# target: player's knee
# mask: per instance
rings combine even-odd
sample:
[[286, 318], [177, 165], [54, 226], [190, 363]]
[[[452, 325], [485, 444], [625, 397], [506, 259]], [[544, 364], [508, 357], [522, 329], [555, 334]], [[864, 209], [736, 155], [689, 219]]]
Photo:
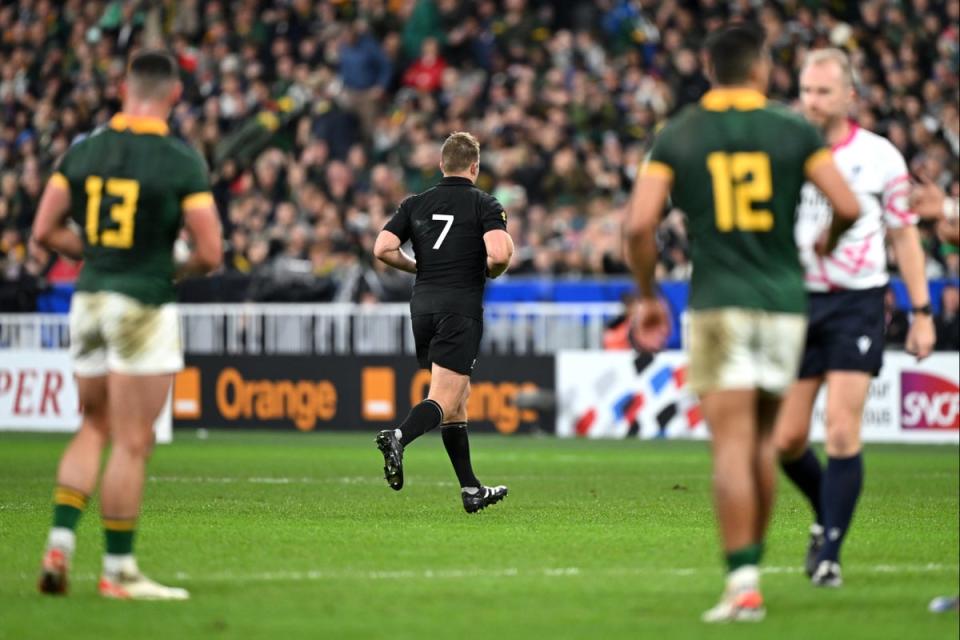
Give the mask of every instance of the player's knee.
[[851, 448], [856, 448], [859, 444], [860, 417], [857, 415], [852, 415], [846, 411], [828, 411], [826, 421], [827, 441], [838, 448], [844, 450], [848, 450]]
[[777, 428], [774, 433], [774, 442], [778, 456], [782, 459], [787, 460], [791, 460], [796, 458], [803, 454], [808, 445], [808, 434], [805, 429], [790, 428], [785, 425], [781, 425], [785, 428]]
[[152, 428], [148, 430], [139, 430], [123, 434], [120, 436], [115, 435], [113, 445], [114, 447], [123, 449], [126, 454], [133, 458], [137, 458], [148, 459], [152, 452], [155, 440]]
[[95, 420], [99, 422], [105, 422], [108, 409], [107, 399], [102, 390], [98, 389], [81, 386], [78, 394], [78, 398], [85, 421], [88, 419]]
[[88, 430], [99, 438], [105, 443], [109, 440], [110, 433], [108, 420], [105, 412], [99, 413], [85, 413], [82, 420], [81, 428]]
[[830, 457], [847, 457], [855, 455], [860, 452], [861, 444], [858, 425], [852, 428], [849, 424], [842, 427], [833, 426], [832, 428], [828, 428], [827, 439], [827, 452]]

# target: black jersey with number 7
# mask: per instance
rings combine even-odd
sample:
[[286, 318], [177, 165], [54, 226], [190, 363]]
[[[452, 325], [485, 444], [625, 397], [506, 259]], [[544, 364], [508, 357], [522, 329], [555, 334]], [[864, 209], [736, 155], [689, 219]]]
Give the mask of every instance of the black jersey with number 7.
[[402, 242], [411, 241], [417, 264], [417, 275], [411, 305], [412, 316], [445, 312], [455, 313], [482, 320], [482, 303], [486, 277], [486, 250], [483, 237], [489, 230], [506, 230], [506, 213], [500, 203], [492, 196], [475, 187], [469, 179], [457, 177], [446, 177], [436, 186], [420, 194], [409, 197], [403, 201], [385, 228], [399, 237]]

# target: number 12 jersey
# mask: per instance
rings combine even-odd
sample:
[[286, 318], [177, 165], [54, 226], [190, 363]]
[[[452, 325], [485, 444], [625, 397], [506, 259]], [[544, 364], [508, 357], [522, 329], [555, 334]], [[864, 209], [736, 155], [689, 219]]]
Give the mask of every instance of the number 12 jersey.
[[794, 239], [795, 213], [807, 172], [817, 163], [830, 157], [816, 128], [784, 107], [768, 105], [762, 93], [745, 89], [715, 89], [707, 93], [699, 104], [687, 107], [664, 127], [656, 140], [641, 173], [658, 173], [671, 179], [672, 204], [686, 213], [693, 268], [689, 306], [693, 309], [733, 307], [803, 314], [807, 308], [803, 273]]

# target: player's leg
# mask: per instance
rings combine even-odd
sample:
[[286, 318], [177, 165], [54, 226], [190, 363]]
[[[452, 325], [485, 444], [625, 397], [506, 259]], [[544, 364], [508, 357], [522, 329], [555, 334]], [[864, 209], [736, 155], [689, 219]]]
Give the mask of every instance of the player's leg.
[[822, 500], [826, 541], [818, 556], [818, 565], [813, 578], [814, 584], [822, 586], [839, 586], [842, 582], [839, 566], [840, 549], [851, 522], [856, 504], [861, 492], [863, 480], [862, 448], [860, 434], [862, 415], [871, 380], [870, 373], [855, 371], [833, 371], [827, 374], [827, 436], [826, 449], [828, 457], [822, 488]]
[[704, 614], [704, 620], [708, 622], [757, 619], [763, 616], [762, 601], [759, 591], [759, 565], [762, 554], [762, 545], [757, 538], [760, 499], [756, 473], [757, 421], [756, 412], [757, 392], [753, 390], [723, 390], [702, 393], [701, 400], [704, 417], [711, 430], [714, 500], [728, 572], [724, 596], [718, 605]]
[[809, 445], [809, 433], [814, 404], [822, 382], [822, 376], [797, 380], [789, 389], [783, 398], [774, 429], [774, 439], [782, 468], [787, 476], [808, 500], [818, 522], [821, 521], [819, 493], [823, 469]]
[[853, 513], [862, 488], [863, 472], [860, 432], [863, 411], [872, 377], [881, 370], [884, 344], [884, 288], [850, 291], [837, 294], [838, 308], [827, 365], [826, 442], [827, 461], [821, 495], [826, 541], [818, 557], [818, 566], [812, 578], [814, 584], [821, 586], [839, 586], [842, 582], [840, 571], [840, 549], [853, 517]]
[[441, 427], [441, 433], [444, 445], [456, 473], [461, 489], [461, 496], [465, 510], [469, 513], [474, 513], [500, 501], [508, 495], [508, 488], [502, 485], [494, 486], [486, 486], [481, 483], [474, 473], [471, 460], [467, 424], [467, 406], [470, 393], [470, 385], [468, 380], [458, 409]]
[[728, 569], [724, 593], [719, 603], [702, 615], [705, 622], [720, 622], [761, 619], [764, 614], [759, 588], [759, 565], [761, 549], [755, 542], [758, 499], [754, 464], [756, 440], [756, 382], [759, 374], [749, 349], [754, 333], [753, 319], [748, 313], [735, 309], [690, 310], [687, 339], [690, 361], [688, 372], [690, 388], [700, 395], [702, 410], [711, 432], [715, 508]]
[[713, 463], [714, 499], [723, 547], [731, 571], [741, 566], [740, 555], [756, 543], [756, 525], [759, 505], [755, 471], [757, 421], [755, 411], [757, 393], [753, 390], [727, 390], [705, 393], [701, 399], [704, 417], [710, 428]]
[[109, 430], [106, 411], [107, 399], [106, 376], [88, 377], [77, 377], [78, 397], [83, 410], [83, 418], [80, 428], [71, 440], [60, 461], [54, 498], [53, 521], [48, 537], [43, 559], [39, 588], [41, 592], [51, 594], [64, 594], [67, 589], [67, 574], [76, 543], [75, 529], [95, 488], [100, 469], [101, 454], [109, 439]]
[[757, 401], [757, 427], [754, 466], [754, 473], [757, 489], [757, 512], [754, 538], [760, 545], [764, 543], [775, 499], [777, 474], [777, 449], [774, 439], [774, 430], [781, 402], [781, 397], [766, 393], [759, 393]]
[[[437, 331], [430, 345], [430, 359], [433, 364], [433, 383], [441, 383], [445, 380], [449, 381], [446, 385], [432, 384], [430, 397], [436, 399], [444, 409], [444, 427], [441, 431], [445, 447], [461, 486], [461, 497], [465, 510], [469, 513], [474, 513], [500, 501], [508, 494], [505, 486], [485, 487], [477, 478], [472, 468], [467, 427], [467, 406], [470, 390], [470, 375], [477, 361], [483, 330], [482, 321], [454, 314], [444, 314], [437, 326]], [[456, 397], [442, 394], [445, 386], [451, 393], [460, 392]], [[450, 400], [454, 402], [453, 406], [447, 405]]]
[[430, 389], [427, 398], [413, 407], [398, 428], [381, 431], [376, 438], [377, 445], [384, 457], [384, 468], [385, 478], [393, 490], [400, 490], [403, 486], [403, 453], [406, 447], [425, 433], [434, 429], [443, 423], [445, 416], [453, 416], [458, 413], [469, 377], [434, 364], [432, 368]]
[[807, 575], [812, 575], [816, 567], [816, 558], [824, 543], [821, 498], [823, 466], [808, 442], [814, 404], [835, 348], [835, 335], [843, 319], [843, 301], [835, 294], [813, 293], [809, 299], [809, 320], [796, 382], [787, 390], [779, 413], [775, 434], [781, 467], [787, 477], [807, 500], [815, 517], [809, 528], [809, 540], [804, 564]]
[[467, 434], [467, 403], [470, 392], [469, 378], [457, 407], [453, 412], [445, 416], [444, 421], [441, 425], [441, 434], [444, 445], [455, 471], [462, 489], [469, 488], [478, 488], [482, 485], [473, 472], [469, 450], [469, 442]]
[[[794, 452], [807, 447], [809, 421], [796, 419], [795, 413], [799, 412], [809, 416], [817, 389], [807, 380], [796, 381], [796, 373], [801, 366], [801, 358], [804, 354], [804, 343], [809, 333], [806, 319], [802, 314], [780, 313], [768, 313], [760, 316], [757, 323], [759, 340], [755, 344], [753, 354], [758, 366], [757, 431], [754, 463], [758, 497], [758, 506], [755, 541], [763, 545], [775, 498], [778, 450], [776, 429], [779, 421], [786, 422], [784, 430], [780, 432], [782, 451]], [[783, 400], [785, 395], [795, 402], [791, 405]]]
[[773, 436], [781, 467], [787, 477], [806, 499], [814, 515], [814, 521], [810, 526], [810, 535], [805, 562], [805, 571], [809, 577], [816, 570], [816, 559], [824, 543], [821, 495], [822, 491], [823, 467], [809, 443], [809, 433], [814, 404], [823, 380], [822, 376], [798, 379], [789, 389], [783, 399], [776, 420]]
[[112, 450], [103, 477], [101, 497], [106, 549], [100, 587], [101, 594], [108, 597], [126, 599], [185, 599], [189, 596], [185, 590], [158, 585], [141, 574], [135, 560], [133, 551], [136, 526], [141, 504], [147, 462], [154, 446], [153, 426], [167, 399], [173, 378], [170, 374], [148, 375], [134, 375], [111, 373], [108, 378], [109, 414], [111, 429]]
[[79, 400], [83, 408], [84, 417], [80, 429], [71, 441], [61, 459], [54, 498], [54, 516], [43, 559], [39, 589], [45, 593], [65, 593], [67, 586], [67, 575], [75, 544], [75, 527], [96, 484], [102, 448], [108, 437], [106, 376], [108, 372], [106, 348], [102, 330], [103, 318], [102, 295], [79, 292], [73, 296], [69, 317], [71, 359], [77, 378]]
[[[428, 397], [413, 407], [401, 423], [398, 428], [381, 430], [374, 440], [384, 459], [384, 477], [391, 488], [398, 491], [402, 489], [404, 484], [403, 463], [404, 448], [420, 436], [439, 425], [443, 420], [443, 409], [435, 400]], [[417, 315], [411, 318], [418, 363], [422, 369], [432, 369], [430, 349], [437, 332], [439, 314]]]
[[183, 368], [177, 311], [173, 305], [148, 306], [122, 295], [110, 293], [107, 297], [104, 330], [107, 344], [108, 378], [108, 410], [112, 447], [102, 480], [101, 507], [104, 522], [106, 550], [100, 584], [101, 595], [113, 598], [182, 600], [188, 597], [187, 591], [157, 584], [141, 574], [133, 554], [136, 524], [141, 504], [147, 462], [154, 445], [153, 426], [169, 396], [174, 372]]

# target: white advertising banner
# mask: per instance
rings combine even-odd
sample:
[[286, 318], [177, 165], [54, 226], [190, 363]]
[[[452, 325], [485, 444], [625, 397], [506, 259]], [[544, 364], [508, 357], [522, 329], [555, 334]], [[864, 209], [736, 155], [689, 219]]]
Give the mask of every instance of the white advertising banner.
[[[679, 351], [664, 352], [652, 358], [625, 352], [569, 351], [557, 354], [557, 435], [563, 437], [705, 438], [708, 434], [696, 397], [686, 386], [686, 353]], [[939, 352], [922, 362], [902, 352], [886, 352], [883, 370], [871, 385], [863, 417], [863, 440], [869, 442], [960, 443], [960, 355], [955, 352]], [[812, 424], [812, 439], [822, 442], [825, 432], [826, 393], [822, 391], [816, 402]]]
[[[80, 427], [81, 415], [71, 361], [67, 350], [1, 350], [0, 355], [0, 430], [51, 432], [71, 432]], [[155, 424], [155, 430], [158, 442], [170, 442], [172, 438], [172, 417], [169, 398], [166, 406]]]

